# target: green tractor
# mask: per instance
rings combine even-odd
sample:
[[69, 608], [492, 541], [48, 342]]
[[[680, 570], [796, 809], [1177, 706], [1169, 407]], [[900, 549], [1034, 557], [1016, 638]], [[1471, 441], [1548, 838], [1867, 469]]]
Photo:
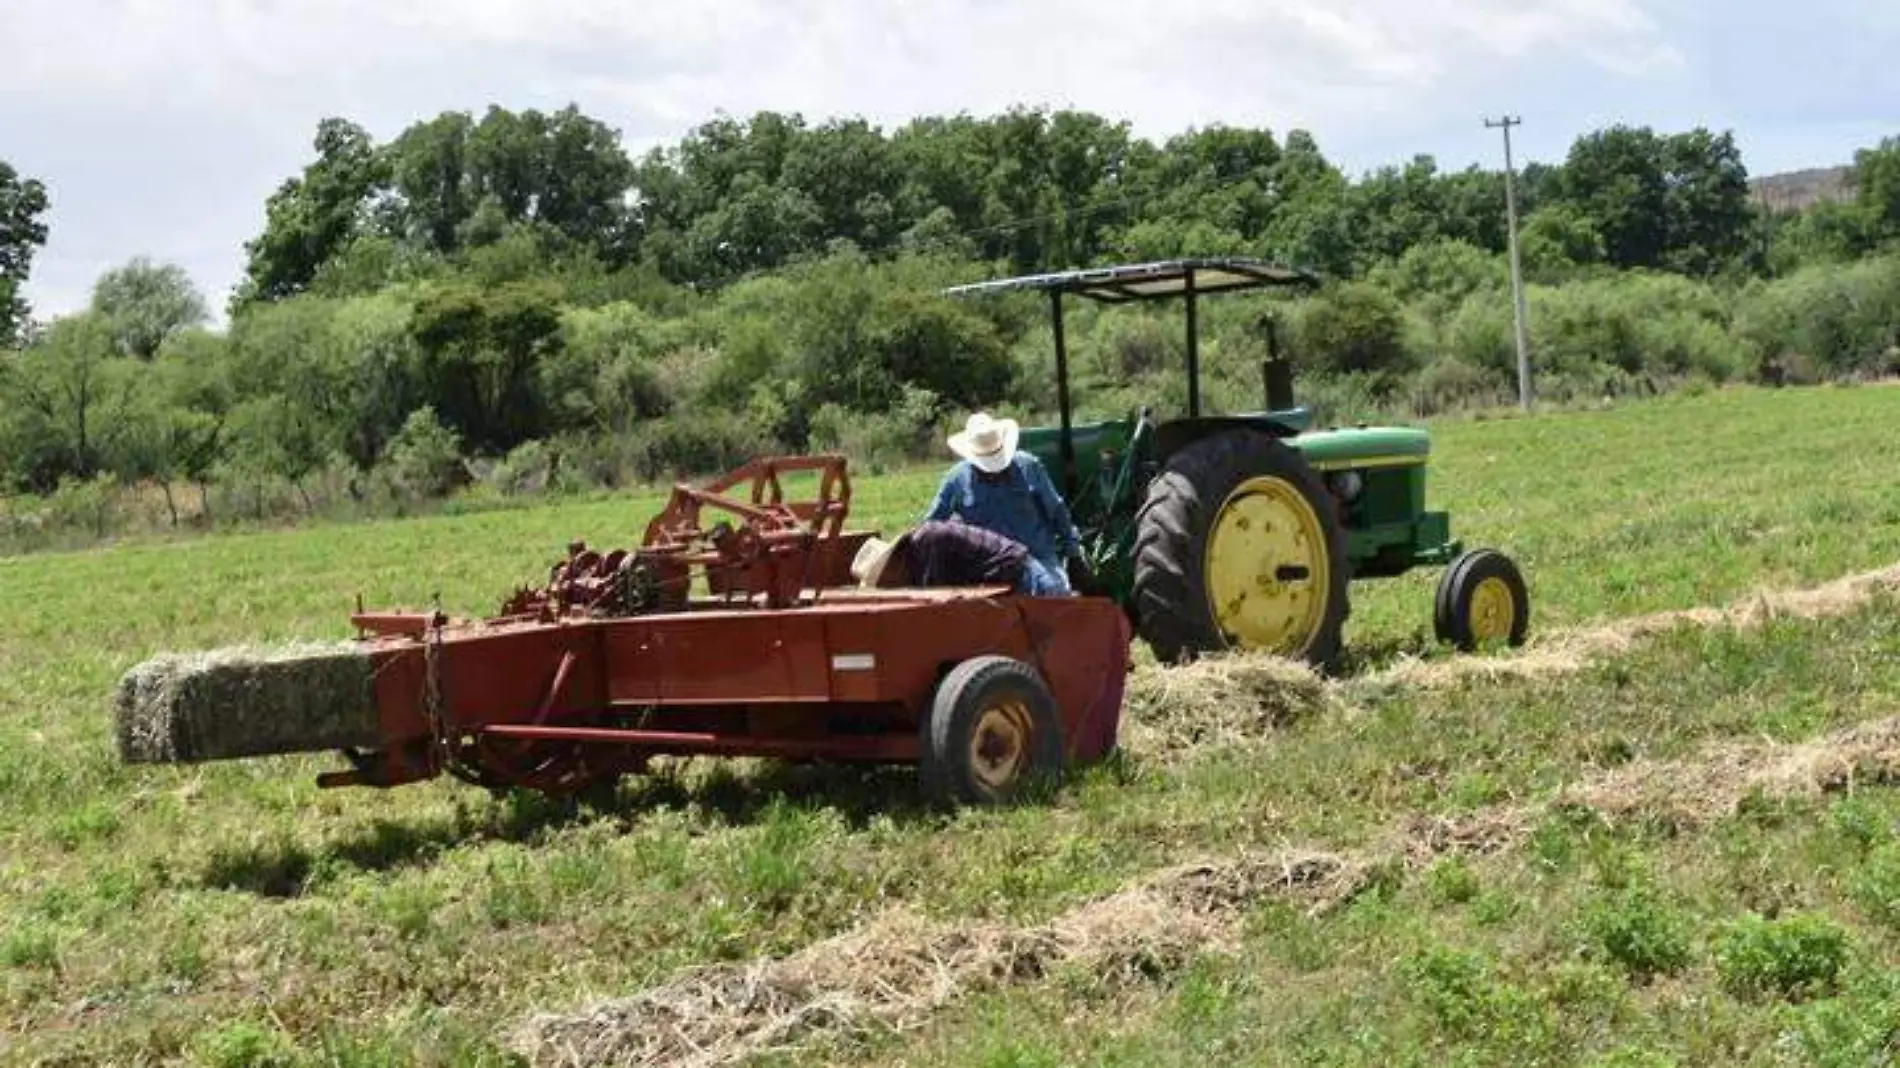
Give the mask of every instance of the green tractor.
[[[1325, 671], [1337, 667], [1349, 605], [1348, 581], [1396, 576], [1420, 566], [1447, 565], [1438, 586], [1434, 615], [1436, 637], [1465, 651], [1497, 642], [1522, 644], [1529, 617], [1528, 591], [1517, 566], [1498, 550], [1465, 548], [1452, 537], [1447, 512], [1427, 510], [1425, 488], [1430, 435], [1422, 429], [1395, 427], [1312, 428], [1311, 412], [1295, 405], [1289, 364], [1281, 356], [1274, 322], [1266, 320], [1269, 359], [1263, 365], [1264, 411], [1206, 416], [1201, 407], [1196, 302], [1200, 295], [1272, 287], [1311, 289], [1320, 281], [1308, 272], [1255, 259], [1221, 258], [1169, 261], [1017, 277], [955, 287], [945, 292], [960, 298], [1035, 290], [1050, 295], [1060, 425], [1023, 430], [1022, 445], [1048, 467], [1070, 504], [1083, 537], [1084, 566], [1076, 577], [1083, 592], [1112, 597], [1125, 608], [1138, 634], [1162, 661], [1173, 662], [1224, 649], [1257, 649], [1304, 660]], [[1146, 408], [1126, 420], [1073, 422], [1062, 301], [1070, 293], [1109, 304], [1179, 298], [1185, 303], [1187, 416], [1157, 423]]]

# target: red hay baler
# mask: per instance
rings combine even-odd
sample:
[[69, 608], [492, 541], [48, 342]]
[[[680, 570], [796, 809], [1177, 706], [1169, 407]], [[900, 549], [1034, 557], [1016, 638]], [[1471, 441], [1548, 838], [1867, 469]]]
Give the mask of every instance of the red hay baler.
[[[516, 591], [493, 619], [455, 620], [436, 612], [356, 612], [357, 646], [370, 660], [374, 745], [344, 749], [352, 768], [321, 776], [322, 786], [396, 786], [447, 772], [486, 787], [566, 792], [642, 769], [656, 755], [717, 755], [918, 765], [925, 792], [940, 800], [981, 803], [1011, 798], [1030, 778], [1099, 760], [1115, 747], [1130, 652], [1130, 626], [1114, 601], [1094, 597], [1028, 598], [1004, 589], [860, 590], [852, 582], [849, 563], [868, 533], [846, 531], [851, 488], [842, 456], [761, 459], [704, 487], [679, 485], [638, 548], [601, 553], [576, 542], [541, 587]], [[780, 476], [800, 472], [817, 475], [814, 498], [787, 502]], [[738, 521], [705, 524], [710, 511]]]

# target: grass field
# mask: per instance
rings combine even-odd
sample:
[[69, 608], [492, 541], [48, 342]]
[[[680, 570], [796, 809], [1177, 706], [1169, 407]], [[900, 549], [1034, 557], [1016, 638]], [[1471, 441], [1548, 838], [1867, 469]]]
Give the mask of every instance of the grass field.
[[[353, 599], [488, 612], [514, 584], [537, 582], [568, 539], [630, 543], [656, 502], [635, 500], [211, 538], [0, 561], [0, 1060], [10, 1063], [410, 1064], [507, 1063], [506, 1038], [531, 1011], [567, 1011], [664, 983], [693, 966], [793, 953], [905, 907], [938, 923], [1017, 928], [1049, 923], [1171, 864], [1269, 849], [1367, 850], [1419, 820], [1534, 812], [1525, 833], [1493, 849], [1385, 865], [1352, 897], [1320, 912], [1271, 893], [1237, 905], [1205, 948], [1144, 968], [1061, 963], [954, 998], [904, 1032], [855, 1028], [767, 1061], [984, 1065], [1245, 1063], [1864, 1064], [1900, 1037], [1900, 982], [1880, 966], [1900, 952], [1900, 792], [1879, 777], [1848, 792], [1755, 796], [1738, 810], [1687, 823], [1639, 806], [1616, 819], [1546, 804], [1558, 790], [1656, 760], [1707, 761], [1738, 740], [1790, 746], [1900, 714], [1900, 606], [1880, 598], [1829, 620], [1784, 620], [1753, 630], [1683, 628], [1574, 675], [1418, 690], [1349, 681], [1325, 709], [1279, 729], [1186, 747], [1141, 745], [1038, 807], [942, 816], [917, 805], [907, 775], [708, 765], [625, 784], [611, 806], [569, 807], [438, 783], [386, 793], [316, 791], [322, 759], [282, 759], [184, 769], [118, 768], [106, 702], [120, 672], [158, 649], [344, 635]], [[1710, 394], [1597, 412], [1436, 427], [1431, 496], [1466, 542], [1509, 550], [1531, 581], [1535, 633], [1735, 599], [1761, 587], [1802, 586], [1900, 561], [1900, 388]], [[1358, 587], [1348, 638], [1365, 672], [1426, 647], [1433, 573]], [[926, 503], [934, 471], [861, 482], [859, 519], [894, 528]], [[1141, 703], [1129, 715], [1164, 721], [1171, 708]]]

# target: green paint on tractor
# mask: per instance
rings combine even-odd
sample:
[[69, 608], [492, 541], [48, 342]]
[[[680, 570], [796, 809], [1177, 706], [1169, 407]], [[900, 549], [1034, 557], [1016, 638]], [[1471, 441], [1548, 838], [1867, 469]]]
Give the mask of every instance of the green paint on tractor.
[[[1062, 485], [1084, 539], [1082, 587], [1120, 602], [1159, 657], [1172, 659], [1224, 648], [1252, 647], [1248, 634], [1324, 668], [1336, 661], [1348, 607], [1347, 582], [1395, 576], [1421, 566], [1447, 566], [1433, 609], [1438, 637], [1467, 649], [1489, 640], [1522, 643], [1529, 609], [1522, 576], [1504, 554], [1487, 549], [1468, 552], [1453, 535], [1449, 514], [1426, 506], [1431, 437], [1423, 429], [1388, 426], [1313, 427], [1311, 413], [1293, 402], [1290, 364], [1280, 356], [1274, 319], [1264, 319], [1270, 358], [1262, 367], [1266, 406], [1255, 412], [1213, 416], [1201, 412], [1195, 301], [1206, 294], [1266, 287], [1308, 289], [1319, 283], [1309, 272], [1257, 260], [1228, 258], [1170, 261], [1027, 276], [953, 288], [958, 296], [1047, 295], [1051, 315], [1060, 424], [1025, 429], [1020, 441]], [[1077, 423], [1072, 418], [1063, 317], [1065, 294], [1108, 303], [1180, 299], [1185, 307], [1188, 412], [1177, 418], [1156, 422], [1146, 408], [1124, 419]]]

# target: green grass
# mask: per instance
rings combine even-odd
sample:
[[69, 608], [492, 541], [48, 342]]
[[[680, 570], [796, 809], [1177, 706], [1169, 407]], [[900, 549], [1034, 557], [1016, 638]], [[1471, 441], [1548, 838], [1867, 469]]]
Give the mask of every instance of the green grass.
[[[569, 538], [630, 544], [657, 502], [633, 497], [539, 509], [228, 536], [0, 560], [0, 950], [0, 1060], [241, 1064], [501, 1063], [496, 1035], [526, 1012], [639, 989], [691, 965], [793, 951], [900, 900], [932, 915], [1037, 922], [1173, 860], [1289, 841], [1346, 848], [1406, 818], [1535, 799], [1585, 775], [1633, 759], [1682, 757], [1736, 736], [1798, 740], [1900, 710], [1900, 611], [1884, 603], [1836, 620], [1736, 633], [1683, 631], [1569, 679], [1366, 696], [1352, 713], [1296, 724], [1267, 744], [1099, 768], [1046, 806], [942, 816], [919, 807], [907, 774], [710, 764], [625, 785], [611, 802], [592, 807], [485, 795], [444, 781], [390, 792], [315, 790], [324, 759], [277, 759], [189, 768], [122, 769], [113, 756], [106, 700], [121, 671], [158, 649], [344, 635], [353, 600], [489, 612], [514, 584], [536, 582]], [[1694, 1063], [1771, 1058], [1778, 1047], [1807, 1063], [1865, 1063], [1900, 995], [1873, 965], [1900, 950], [1900, 800], [1879, 787], [1845, 800], [1779, 807], [1671, 841], [1653, 829], [1552, 825], [1504, 856], [1444, 862], [1321, 920], [1270, 905], [1249, 916], [1241, 953], [1131, 988], [1060, 975], [952, 1006], [920, 1034], [823, 1049], [808, 1058], [979, 1064], [1286, 1062], [1519, 1063]], [[1900, 389], [1728, 393], [1541, 419], [1450, 423], [1436, 429], [1432, 496], [1468, 543], [1502, 546], [1524, 564], [1541, 628], [1726, 600], [1756, 587], [1812, 583], [1900, 559], [1900, 483], [1889, 474], [1900, 431]], [[1435, 573], [1358, 587], [1349, 641], [1372, 653], [1418, 645]], [[893, 528], [926, 504], [934, 470], [858, 483], [860, 521]], [[1838, 950], [1821, 927], [1787, 929], [1783, 917], [1812, 914], [1841, 930]]]

